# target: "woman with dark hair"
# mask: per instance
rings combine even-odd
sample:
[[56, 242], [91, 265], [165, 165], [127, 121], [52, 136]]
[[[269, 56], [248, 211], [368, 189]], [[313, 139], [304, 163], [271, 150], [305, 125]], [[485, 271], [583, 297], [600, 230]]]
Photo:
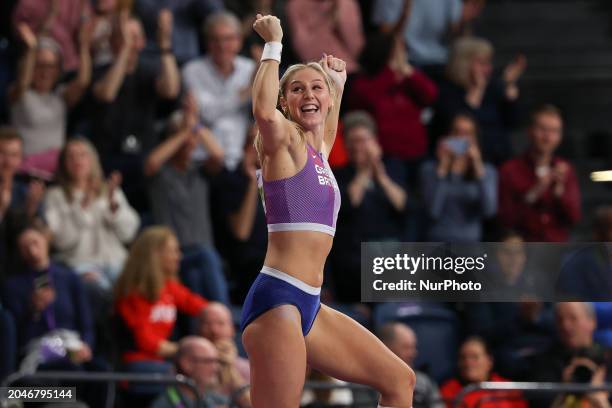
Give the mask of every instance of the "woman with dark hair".
[[[440, 391], [449, 408], [454, 406], [454, 400], [464, 387], [471, 384], [487, 381], [508, 381], [493, 371], [493, 357], [486, 343], [482, 338], [473, 336], [465, 340], [460, 347], [458, 362], [458, 378], [451, 379], [441, 386]], [[527, 404], [521, 393], [516, 391], [500, 392], [483, 391], [470, 392], [463, 400], [464, 406], [468, 408], [478, 407], [489, 408], [526, 408]]]
[[350, 110], [365, 110], [374, 117], [378, 130], [378, 136], [386, 162], [390, 165], [390, 171], [397, 174], [405, 186], [410, 187], [415, 184], [418, 166], [428, 147], [427, 132], [421, 118], [423, 109], [433, 104], [437, 97], [437, 85], [423, 73], [409, 63], [405, 44], [401, 35], [402, 28], [409, 12], [409, 1], [407, 1], [402, 16], [392, 31], [387, 34], [374, 34], [368, 40], [360, 58], [362, 73], [355, 77], [351, 83], [351, 90], [347, 102]]
[[439, 141], [435, 160], [424, 163], [420, 170], [420, 183], [424, 203], [431, 221], [427, 233], [427, 239], [431, 241], [460, 242], [480, 242], [482, 235], [482, 222], [496, 213], [497, 207], [497, 173], [493, 166], [483, 161], [478, 144], [477, 126], [474, 118], [467, 114], [458, 114], [453, 118], [449, 134]]

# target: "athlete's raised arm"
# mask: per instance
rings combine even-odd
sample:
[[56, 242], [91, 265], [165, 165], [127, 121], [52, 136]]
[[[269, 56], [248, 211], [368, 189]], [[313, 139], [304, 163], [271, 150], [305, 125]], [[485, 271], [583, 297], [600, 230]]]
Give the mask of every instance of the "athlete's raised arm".
[[325, 124], [324, 143], [327, 155], [329, 155], [334, 144], [338, 126], [340, 107], [345, 83], [347, 78], [346, 65], [345, 61], [342, 60], [331, 55], [325, 55], [320, 62], [322, 67], [331, 80], [334, 87], [333, 96], [334, 96], [332, 109], [327, 118]]
[[253, 27], [266, 43], [261, 63], [254, 80], [252, 89], [253, 107], [253, 113], [260, 132], [264, 154], [271, 154], [284, 144], [288, 144], [290, 140], [289, 124], [280, 111], [276, 109], [279, 92], [279, 71], [281, 44], [283, 34], [280, 21], [277, 17], [258, 14]]

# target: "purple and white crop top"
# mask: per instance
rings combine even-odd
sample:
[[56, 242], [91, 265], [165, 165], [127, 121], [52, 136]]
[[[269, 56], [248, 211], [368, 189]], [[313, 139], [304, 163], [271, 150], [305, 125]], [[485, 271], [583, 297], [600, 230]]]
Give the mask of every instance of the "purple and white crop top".
[[307, 149], [307, 163], [296, 175], [283, 179], [268, 181], [263, 180], [262, 173], [258, 170], [258, 181], [264, 205], [269, 232], [284, 231], [314, 231], [326, 233], [333, 236], [335, 232], [338, 213], [340, 206], [340, 192], [334, 176], [324, 155], [306, 143]]

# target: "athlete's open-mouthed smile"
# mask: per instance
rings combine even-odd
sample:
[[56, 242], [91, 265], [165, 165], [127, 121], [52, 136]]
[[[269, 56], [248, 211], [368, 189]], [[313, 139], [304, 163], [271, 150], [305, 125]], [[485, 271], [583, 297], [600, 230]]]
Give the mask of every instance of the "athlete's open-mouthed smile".
[[315, 113], [319, 111], [319, 107], [315, 104], [311, 103], [307, 103], [302, 106], [300, 110], [304, 113]]
[[321, 74], [311, 69], [305, 69], [296, 73], [290, 83], [287, 90], [287, 103], [294, 119], [301, 123], [301, 125], [309, 128], [317, 125], [324, 121], [324, 114], [328, 109], [330, 102], [330, 97], [329, 90]]

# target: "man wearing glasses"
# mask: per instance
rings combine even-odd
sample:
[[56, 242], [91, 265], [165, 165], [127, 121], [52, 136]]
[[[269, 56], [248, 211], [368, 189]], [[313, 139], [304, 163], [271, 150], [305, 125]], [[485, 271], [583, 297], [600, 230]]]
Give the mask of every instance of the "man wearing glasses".
[[[175, 360], [175, 369], [178, 374], [182, 374], [192, 379], [196, 384], [202, 403], [198, 408], [214, 408], [220, 405], [228, 405], [228, 398], [218, 393], [220, 364], [218, 353], [214, 345], [205, 338], [197, 336], [188, 336], [179, 341], [179, 348]], [[153, 402], [152, 408], [196, 408], [193, 390], [185, 386], [179, 385], [170, 387]]]

